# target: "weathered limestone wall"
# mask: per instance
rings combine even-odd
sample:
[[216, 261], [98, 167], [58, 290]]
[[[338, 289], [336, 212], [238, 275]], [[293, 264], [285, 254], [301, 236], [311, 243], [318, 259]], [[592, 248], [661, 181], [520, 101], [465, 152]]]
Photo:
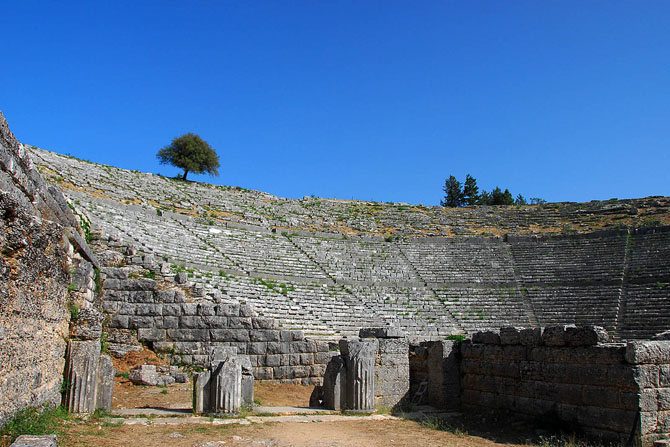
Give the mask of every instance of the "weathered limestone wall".
[[26, 406], [37, 406], [47, 402], [59, 403], [69, 319], [68, 301], [78, 298], [68, 294], [69, 271], [93, 256], [76, 229], [78, 224], [60, 192], [44, 182], [32, 163], [26, 151], [10, 131], [4, 116], [0, 112], [0, 426], [9, 419], [14, 412]]
[[410, 347], [410, 360], [411, 396], [417, 396], [413, 404], [426, 404], [443, 410], [458, 411], [461, 407], [460, 396], [461, 392], [460, 381], [460, 352], [457, 342], [447, 340], [443, 341], [430, 341], [424, 342]]
[[403, 332], [395, 328], [387, 327], [383, 328], [362, 328], [359, 332], [360, 339], [376, 338], [378, 342], [378, 347], [375, 360], [374, 403], [376, 408], [386, 408], [391, 409], [401, 407], [407, 402], [410, 383], [409, 352], [409, 344], [407, 338]]
[[320, 384], [327, 364], [333, 354], [329, 350], [328, 342], [305, 338], [301, 331], [278, 330], [276, 320], [259, 317], [248, 304], [215, 302], [186, 295], [182, 289], [176, 288], [159, 290], [157, 280], [145, 278], [129, 278], [127, 268], [103, 268], [103, 309], [110, 319], [107, 326], [112, 344], [122, 344], [134, 339], [149, 345], [155, 350], [169, 355], [173, 363], [183, 363], [207, 366], [212, 348], [218, 346], [236, 347], [239, 354], [246, 354], [251, 362], [256, 380], [276, 380], [310, 385]]
[[498, 410], [510, 411], [523, 416], [563, 424], [569, 429], [581, 431], [588, 436], [606, 439], [625, 440], [633, 433], [646, 444], [667, 435], [670, 430], [670, 364], [670, 342], [601, 343], [604, 333], [583, 328], [557, 326], [541, 329], [503, 329], [500, 333], [490, 332], [474, 334], [472, 341], [461, 342], [462, 404], [464, 409], [479, 411]]

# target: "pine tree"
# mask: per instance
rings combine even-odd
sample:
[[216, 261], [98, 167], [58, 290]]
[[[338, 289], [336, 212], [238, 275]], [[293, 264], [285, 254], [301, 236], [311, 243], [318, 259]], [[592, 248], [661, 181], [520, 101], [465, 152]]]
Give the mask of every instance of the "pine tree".
[[471, 176], [467, 173], [463, 191], [463, 199], [464, 203], [471, 206], [477, 204], [479, 197], [479, 192], [476, 179]]
[[441, 206], [446, 207], [456, 207], [460, 206], [463, 202], [463, 193], [461, 188], [461, 184], [452, 174], [445, 182], [443, 190], [445, 194], [444, 198], [441, 202]]

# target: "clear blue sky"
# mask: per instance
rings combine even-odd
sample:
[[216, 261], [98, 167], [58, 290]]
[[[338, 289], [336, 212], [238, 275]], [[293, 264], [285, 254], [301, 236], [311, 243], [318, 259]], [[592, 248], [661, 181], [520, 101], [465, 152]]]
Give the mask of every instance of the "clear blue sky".
[[4, 1], [0, 15], [2, 67], [0, 74], [0, 107], [20, 141], [104, 164], [173, 176], [180, 170], [159, 164], [154, 154], [178, 135], [195, 131], [217, 150], [222, 165], [219, 177], [193, 176], [196, 180], [254, 188], [289, 198], [310, 195], [335, 198], [439, 204], [445, 178], [453, 173], [462, 182], [467, 172], [477, 178], [480, 188], [508, 187], [512, 193], [554, 201], [580, 201], [670, 194], [670, 2], [666, 1], [329, 1], [77, 1]]

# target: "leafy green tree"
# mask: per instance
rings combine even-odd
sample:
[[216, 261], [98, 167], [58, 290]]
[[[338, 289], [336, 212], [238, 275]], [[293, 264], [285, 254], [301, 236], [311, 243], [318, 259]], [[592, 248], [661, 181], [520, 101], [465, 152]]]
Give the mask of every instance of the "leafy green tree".
[[444, 198], [441, 202], [441, 206], [446, 207], [456, 207], [460, 206], [463, 202], [463, 192], [461, 188], [461, 183], [452, 175], [445, 181], [445, 185], [443, 189], [445, 194]]
[[535, 197], [530, 199], [530, 204], [533, 205], [539, 205], [547, 203], [547, 201], [541, 198], [540, 198]]
[[190, 133], [174, 138], [170, 145], [158, 150], [157, 157], [161, 164], [169, 164], [184, 170], [183, 180], [186, 180], [187, 175], [190, 171], [199, 174], [206, 173], [218, 176], [218, 169], [220, 166], [218, 156], [211, 146], [198, 135]]
[[471, 176], [467, 173], [463, 191], [463, 200], [465, 204], [470, 205], [476, 205], [479, 198], [479, 190], [477, 184], [476, 179]]

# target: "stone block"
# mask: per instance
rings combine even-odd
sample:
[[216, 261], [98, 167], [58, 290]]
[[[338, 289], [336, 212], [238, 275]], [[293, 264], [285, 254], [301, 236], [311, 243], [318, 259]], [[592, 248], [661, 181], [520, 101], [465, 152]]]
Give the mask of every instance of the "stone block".
[[275, 367], [282, 366], [282, 362], [281, 355], [266, 355], [265, 358], [264, 365], [270, 367]]
[[128, 325], [129, 329], [152, 328], [154, 327], [154, 318], [147, 316], [128, 316]]
[[20, 435], [9, 447], [57, 447], [57, 435]]
[[102, 327], [103, 315], [95, 309], [85, 309], [80, 309], [77, 320], [71, 321], [71, 329], [70, 334], [72, 338], [82, 340], [99, 340], [102, 333]]
[[477, 344], [481, 344], [498, 345], [502, 342], [499, 334], [495, 332], [491, 331], [483, 331], [481, 332], [477, 332], [472, 335], [472, 343]]
[[542, 332], [541, 328], [526, 328], [519, 331], [519, 336], [521, 345], [533, 347], [534, 346], [538, 346], [542, 344]]
[[270, 342], [275, 341], [275, 342], [280, 340], [279, 331], [275, 330], [257, 330], [249, 330], [250, 341], [261, 341]]
[[500, 336], [501, 344], [506, 345], [515, 345], [520, 344], [520, 328], [512, 327], [504, 327], [500, 329]]
[[256, 317], [256, 313], [250, 304], [240, 304], [239, 307], [239, 316], [242, 317]]
[[179, 326], [179, 318], [175, 316], [165, 316], [163, 317], [162, 318], [162, 323], [161, 328], [164, 329], [177, 329]]
[[324, 373], [323, 388], [323, 403], [325, 408], [338, 411], [346, 407], [346, 372], [343, 358], [340, 356], [334, 356], [328, 364]]
[[395, 327], [378, 327], [376, 328], [361, 328], [359, 331], [359, 338], [403, 338], [407, 336], [402, 329]]
[[306, 339], [302, 341], [297, 341], [290, 344], [289, 352], [292, 353], [308, 353], [308, 352], [312, 353], [316, 352], [316, 345], [314, 341], [310, 339]]
[[188, 276], [186, 272], [180, 272], [176, 274], [174, 278], [175, 283], [178, 284], [182, 285], [187, 283], [188, 281]]
[[216, 305], [205, 303], [201, 303], [197, 305], [196, 313], [197, 315], [204, 316], [212, 316], [216, 315]]
[[100, 408], [110, 412], [112, 406], [112, 401], [114, 382], [115, 371], [112, 360], [108, 355], [100, 354], [99, 364], [96, 403], [96, 408]]
[[228, 327], [235, 329], [252, 329], [252, 319], [249, 317], [228, 317]]
[[163, 315], [162, 304], [148, 303], [140, 303], [136, 305], [136, 315], [159, 316]]
[[577, 327], [566, 327], [565, 332], [565, 342], [567, 346], [591, 346], [596, 345], [599, 343], [606, 343], [610, 341], [610, 337], [606, 330], [602, 327], [596, 326], [581, 326]]
[[273, 380], [274, 378], [274, 369], [271, 367], [258, 367], [254, 369], [254, 376], [255, 380]]
[[566, 346], [566, 326], [549, 326], [545, 327], [542, 333], [542, 341], [545, 346]]
[[644, 365], [638, 365], [632, 369], [632, 373], [634, 381], [641, 389], [652, 388], [656, 388], [659, 386], [660, 374], [660, 367], [657, 365], [642, 364]]
[[304, 335], [303, 331], [291, 330], [283, 330], [281, 331], [280, 332], [280, 340], [283, 342], [301, 341], [304, 340]]
[[[249, 330], [243, 329], [211, 329], [210, 332], [212, 341], [233, 342], [248, 342], [250, 339]], [[258, 354], [261, 352], [253, 352]]]
[[206, 329], [167, 329], [166, 332], [167, 335], [166, 338], [169, 341], [193, 341], [206, 342], [210, 341], [210, 331]]
[[200, 316], [204, 328], [217, 329], [223, 329], [228, 328], [228, 318], [224, 316], [210, 315], [212, 316]]
[[670, 387], [670, 365], [660, 365], [660, 370], [659, 385], [662, 387]]
[[656, 364], [670, 364], [670, 341], [632, 341], [627, 344], [625, 356], [626, 361], [631, 364], [641, 364], [645, 363]]
[[155, 297], [157, 303], [171, 304], [174, 303], [175, 294], [175, 290], [160, 290], [156, 292]]
[[137, 385], [153, 386], [157, 386], [159, 382], [159, 376], [155, 365], [147, 365], [145, 364], [131, 370], [129, 374], [129, 380]]
[[179, 327], [185, 329], [196, 329], [204, 328], [208, 327], [204, 324], [202, 316], [186, 315], [179, 317]]
[[253, 329], [277, 329], [277, 324], [276, 320], [272, 319], [255, 317], [252, 317], [251, 320]]
[[165, 330], [153, 328], [140, 328], [137, 332], [137, 337], [138, 341], [151, 342], [156, 342], [165, 341]]

